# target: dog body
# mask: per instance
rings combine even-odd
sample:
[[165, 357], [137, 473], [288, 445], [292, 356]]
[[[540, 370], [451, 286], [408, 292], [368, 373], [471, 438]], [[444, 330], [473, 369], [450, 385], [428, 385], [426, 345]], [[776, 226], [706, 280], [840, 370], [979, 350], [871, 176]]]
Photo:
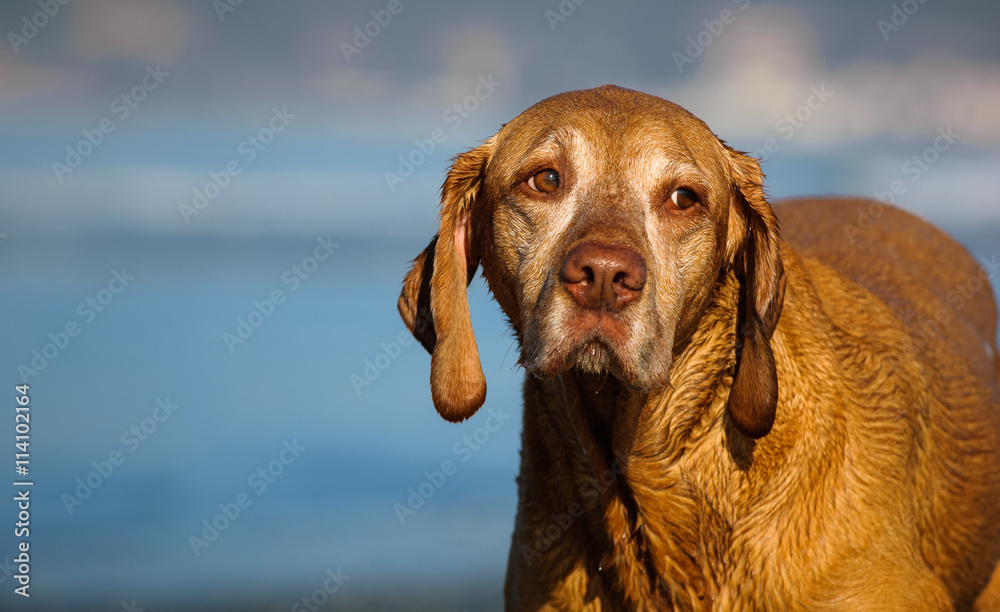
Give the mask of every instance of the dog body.
[[[483, 403], [486, 391], [463, 292], [478, 263], [516, 333], [526, 374], [520, 496], [505, 589], [508, 610], [964, 610], [982, 592], [1000, 555], [1000, 361], [995, 343], [997, 312], [986, 274], [962, 247], [923, 221], [875, 201], [842, 199], [790, 201], [770, 209], [757, 162], [723, 145], [704, 124], [676, 105], [645, 94], [607, 86], [553, 97], [524, 112], [483, 145], [457, 157], [442, 191], [441, 230], [406, 277], [399, 305], [404, 321], [432, 354], [431, 389], [436, 408], [448, 420], [466, 419]], [[858, 227], [859, 214], [876, 221]]]

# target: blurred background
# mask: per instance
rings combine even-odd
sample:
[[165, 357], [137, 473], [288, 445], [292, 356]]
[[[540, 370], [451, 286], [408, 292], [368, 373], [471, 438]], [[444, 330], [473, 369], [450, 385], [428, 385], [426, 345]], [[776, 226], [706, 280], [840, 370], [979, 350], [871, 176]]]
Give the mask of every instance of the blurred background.
[[[461, 426], [440, 420], [429, 401], [429, 357], [407, 334], [394, 309], [401, 277], [436, 230], [437, 195], [451, 156], [474, 146], [535, 101], [563, 91], [613, 83], [667, 97], [704, 119], [725, 141], [762, 159], [770, 196], [846, 193], [892, 200], [944, 227], [989, 263], [1000, 256], [1000, 3], [921, 0], [642, 2], [551, 0], [483, 3], [395, 0], [266, 3], [256, 0], [15, 0], [0, 7], [0, 384], [9, 409], [0, 424], [6, 475], [31, 482], [30, 536], [15, 537], [17, 486], [0, 496], [0, 607], [5, 610], [499, 610], [515, 506], [520, 424], [518, 349], [480, 279], [470, 287], [471, 310], [490, 391], [483, 411]], [[15, 386], [30, 384], [30, 474], [14, 475]], [[15, 594], [17, 545], [30, 542], [30, 600]], [[860, 214], [858, 230], [878, 218]]]

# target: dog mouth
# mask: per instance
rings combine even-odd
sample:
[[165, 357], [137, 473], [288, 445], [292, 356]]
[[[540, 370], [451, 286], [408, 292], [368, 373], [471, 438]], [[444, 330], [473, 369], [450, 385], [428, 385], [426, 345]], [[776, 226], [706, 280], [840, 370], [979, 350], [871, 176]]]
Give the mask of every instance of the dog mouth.
[[624, 377], [622, 366], [614, 350], [601, 339], [594, 338], [589, 340], [570, 352], [567, 363], [585, 373], [598, 375], [608, 373], [619, 379]]
[[639, 377], [637, 369], [628, 358], [631, 337], [625, 324], [606, 315], [602, 316], [597, 313], [573, 316], [569, 324], [552, 331], [549, 339], [540, 342], [534, 356], [524, 361], [525, 368], [540, 378], [550, 378], [574, 368], [584, 373], [600, 375], [610, 374], [625, 383], [636, 383]]

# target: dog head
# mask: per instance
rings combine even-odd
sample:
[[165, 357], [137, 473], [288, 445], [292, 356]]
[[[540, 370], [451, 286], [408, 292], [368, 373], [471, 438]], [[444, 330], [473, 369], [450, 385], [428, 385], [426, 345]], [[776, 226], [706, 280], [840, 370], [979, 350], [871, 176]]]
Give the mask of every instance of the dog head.
[[431, 393], [438, 412], [454, 422], [471, 416], [484, 403], [486, 387], [471, 326], [465, 290], [479, 263], [497, 301], [509, 318], [522, 344], [521, 364], [535, 377], [550, 378], [571, 369], [614, 376], [636, 392], [668, 385], [674, 352], [690, 337], [722, 277], [734, 270], [742, 288], [737, 334], [739, 359], [729, 401], [729, 416], [742, 434], [758, 438], [771, 430], [777, 399], [777, 383], [770, 339], [781, 311], [783, 281], [776, 220], [765, 197], [757, 161], [724, 145], [704, 123], [674, 103], [649, 95], [612, 86], [554, 95], [528, 109], [482, 145], [456, 157], [442, 189], [440, 233], [418, 257], [405, 280], [398, 306], [406, 325], [432, 354]]

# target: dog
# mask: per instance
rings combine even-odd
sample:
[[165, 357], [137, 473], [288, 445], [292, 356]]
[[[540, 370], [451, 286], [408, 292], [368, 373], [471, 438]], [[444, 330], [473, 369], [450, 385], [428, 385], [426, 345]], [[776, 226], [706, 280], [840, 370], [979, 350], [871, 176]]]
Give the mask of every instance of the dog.
[[811, 198], [768, 204], [758, 161], [725, 145], [699, 118], [661, 98], [611, 85], [553, 96], [528, 109], [479, 146], [455, 158], [442, 188], [439, 232], [406, 274], [398, 306], [404, 322], [431, 355], [430, 394], [440, 416], [455, 423], [471, 417], [485, 401], [486, 385], [470, 320], [466, 289], [479, 266], [517, 338], [525, 378], [519, 500], [504, 590], [507, 610], [947, 610], [1000, 609], [1000, 578], [987, 587], [1000, 554], [1000, 354], [997, 349], [997, 311], [986, 271], [959, 244], [923, 220], [881, 202], [856, 198]]

